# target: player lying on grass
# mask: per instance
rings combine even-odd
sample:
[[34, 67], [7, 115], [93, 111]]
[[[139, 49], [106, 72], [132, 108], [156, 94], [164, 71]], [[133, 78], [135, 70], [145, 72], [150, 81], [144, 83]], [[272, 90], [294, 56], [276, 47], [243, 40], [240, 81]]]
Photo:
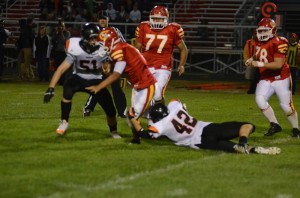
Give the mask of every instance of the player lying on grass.
[[[146, 130], [140, 131], [139, 136], [143, 138], [157, 138], [161, 136], [166, 136], [178, 146], [188, 146], [195, 149], [204, 149], [219, 150], [232, 153], [234, 152], [247, 154], [252, 153], [276, 155], [280, 153], [280, 148], [274, 147], [265, 148], [261, 147], [252, 147], [247, 144], [249, 135], [255, 131], [255, 126], [248, 122], [239, 122], [233, 121], [229, 122], [217, 123], [206, 122], [197, 120], [190, 115], [189, 115], [184, 106], [179, 100], [173, 100], [166, 106], [160, 103], [154, 105], [150, 110], [150, 117], [154, 123]], [[232, 140], [236, 138], [239, 138], [239, 142], [235, 144]]]

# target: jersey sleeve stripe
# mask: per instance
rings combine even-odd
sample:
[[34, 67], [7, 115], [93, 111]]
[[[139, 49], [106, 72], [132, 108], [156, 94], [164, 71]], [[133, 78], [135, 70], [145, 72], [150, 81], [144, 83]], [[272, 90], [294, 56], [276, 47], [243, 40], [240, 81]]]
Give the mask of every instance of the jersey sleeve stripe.
[[113, 52], [111, 56], [113, 57], [114, 56], [118, 54], [122, 54], [122, 50], [118, 50], [114, 52]]
[[69, 38], [66, 42], [66, 50], [67, 52], [70, 45], [70, 40]]
[[138, 37], [139, 37], [139, 27], [137, 27], [135, 31], [135, 36]]
[[123, 60], [123, 53], [121, 54], [116, 54], [114, 57], [114, 59]]

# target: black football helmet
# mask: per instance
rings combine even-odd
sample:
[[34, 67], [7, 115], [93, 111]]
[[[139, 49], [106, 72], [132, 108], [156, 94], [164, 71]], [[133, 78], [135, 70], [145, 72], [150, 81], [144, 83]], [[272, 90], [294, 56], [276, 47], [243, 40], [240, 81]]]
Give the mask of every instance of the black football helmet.
[[88, 53], [92, 53], [98, 49], [99, 49], [100, 46], [98, 45], [91, 45], [89, 42], [90, 39], [93, 39], [98, 37], [98, 33], [100, 32], [100, 29], [98, 25], [91, 23], [87, 23], [85, 24], [84, 24], [81, 30], [81, 34], [82, 40], [80, 43], [81, 48]]
[[88, 40], [91, 38], [96, 37], [97, 37], [99, 32], [100, 32], [100, 29], [98, 25], [91, 23], [88, 23], [84, 24], [81, 30], [81, 35], [83, 39]]
[[158, 103], [156, 104], [150, 109], [149, 113], [151, 120], [155, 123], [159, 121], [165, 117], [169, 114], [168, 108], [163, 104], [162, 103]]

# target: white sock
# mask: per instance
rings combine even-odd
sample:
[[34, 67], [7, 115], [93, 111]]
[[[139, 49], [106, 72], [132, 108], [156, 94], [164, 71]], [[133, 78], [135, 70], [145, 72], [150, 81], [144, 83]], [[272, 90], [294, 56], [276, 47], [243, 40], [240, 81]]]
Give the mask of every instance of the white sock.
[[262, 112], [264, 115], [269, 121], [269, 122], [273, 122], [278, 124], [278, 122], [276, 118], [273, 110], [271, 106], [268, 107], [268, 108], [262, 111]]
[[298, 118], [297, 111], [294, 111], [294, 113], [287, 117], [289, 121], [292, 126], [292, 128], [298, 128]]

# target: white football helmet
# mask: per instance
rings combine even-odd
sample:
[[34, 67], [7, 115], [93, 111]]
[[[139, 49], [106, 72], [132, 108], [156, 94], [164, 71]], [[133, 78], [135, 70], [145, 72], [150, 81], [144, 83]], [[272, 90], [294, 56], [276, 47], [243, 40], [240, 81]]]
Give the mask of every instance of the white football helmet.
[[264, 18], [259, 22], [258, 27], [256, 30], [257, 34], [257, 39], [260, 41], [267, 41], [272, 38], [276, 35], [277, 27], [276, 29], [276, 24], [274, 20], [270, 18]]

